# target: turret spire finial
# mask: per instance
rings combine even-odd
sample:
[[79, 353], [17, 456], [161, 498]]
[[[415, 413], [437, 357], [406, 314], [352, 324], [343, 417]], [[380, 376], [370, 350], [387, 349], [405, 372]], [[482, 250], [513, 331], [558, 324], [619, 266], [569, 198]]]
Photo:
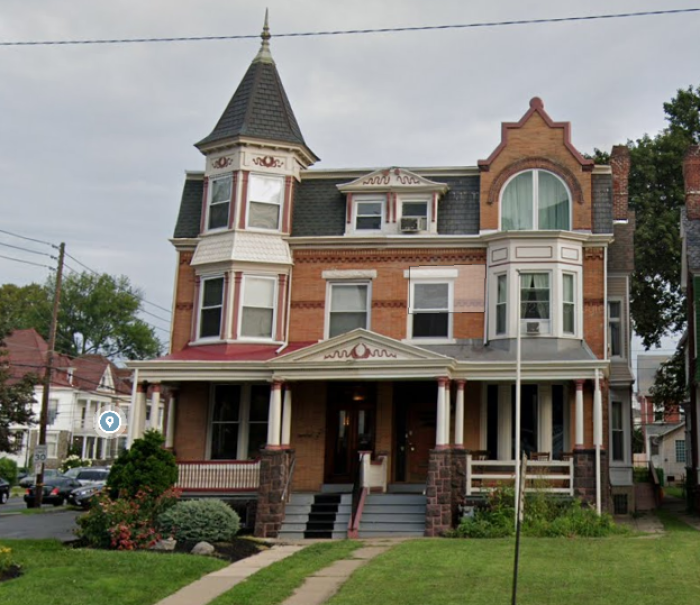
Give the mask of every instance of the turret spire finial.
[[262, 43], [259, 51], [253, 62], [262, 62], [275, 64], [271, 54], [269, 41], [272, 37], [269, 30], [269, 12], [267, 8], [266, 9], [263, 28], [261, 35]]

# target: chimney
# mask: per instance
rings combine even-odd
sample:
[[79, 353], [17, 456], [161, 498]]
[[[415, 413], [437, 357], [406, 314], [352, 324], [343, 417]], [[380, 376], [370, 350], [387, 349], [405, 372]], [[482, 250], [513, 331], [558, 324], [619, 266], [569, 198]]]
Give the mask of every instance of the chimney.
[[610, 158], [610, 162], [612, 170], [613, 204], [613, 220], [628, 220], [628, 184], [630, 165], [630, 155], [628, 147], [620, 144], [612, 147]]
[[696, 220], [700, 219], [700, 145], [691, 145], [684, 154], [683, 168], [685, 199], [686, 215], [689, 220]]

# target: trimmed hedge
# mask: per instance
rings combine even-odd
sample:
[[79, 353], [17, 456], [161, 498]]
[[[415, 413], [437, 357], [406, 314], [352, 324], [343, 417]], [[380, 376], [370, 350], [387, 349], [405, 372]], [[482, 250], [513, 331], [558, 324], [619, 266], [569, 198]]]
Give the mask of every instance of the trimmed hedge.
[[240, 518], [223, 500], [211, 499], [181, 501], [158, 517], [157, 526], [162, 535], [172, 535], [177, 541], [194, 542], [204, 541], [211, 542], [231, 541], [240, 529]]

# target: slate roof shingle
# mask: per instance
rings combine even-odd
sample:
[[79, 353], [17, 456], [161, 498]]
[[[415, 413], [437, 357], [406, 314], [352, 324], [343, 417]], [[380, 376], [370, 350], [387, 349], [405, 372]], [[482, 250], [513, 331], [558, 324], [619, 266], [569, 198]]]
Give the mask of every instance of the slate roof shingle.
[[204, 184], [203, 179], [203, 175], [199, 178], [194, 178], [189, 174], [184, 183], [179, 212], [173, 236], [175, 238], [194, 238], [198, 236], [200, 231], [203, 192]]

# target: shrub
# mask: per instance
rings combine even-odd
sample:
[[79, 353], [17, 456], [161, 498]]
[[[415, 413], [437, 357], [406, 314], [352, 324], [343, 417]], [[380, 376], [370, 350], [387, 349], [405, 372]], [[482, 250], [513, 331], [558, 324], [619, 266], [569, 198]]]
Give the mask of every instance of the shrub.
[[175, 505], [179, 497], [179, 492], [172, 488], [155, 496], [148, 490], [142, 490], [133, 497], [123, 497], [115, 500], [105, 491], [96, 500], [86, 514], [78, 518], [78, 535], [92, 546], [102, 548], [112, 548], [120, 550], [132, 550], [152, 547], [161, 537], [155, 527], [157, 517], [169, 508]]
[[63, 461], [59, 470], [63, 473], [73, 468], [86, 467], [92, 466], [92, 461], [88, 459], [82, 459], [79, 455], [71, 454], [63, 460]]
[[158, 519], [157, 527], [163, 535], [171, 535], [178, 541], [196, 542], [201, 541], [213, 542], [222, 541], [229, 541], [234, 538], [238, 531], [240, 526], [239, 516], [222, 500], [210, 499], [184, 501], [180, 502], [160, 515]]
[[18, 470], [16, 462], [6, 457], [2, 457], [4, 458], [0, 458], [0, 477], [4, 478], [9, 482], [11, 486], [17, 484], [17, 476]]
[[135, 440], [130, 449], [122, 452], [112, 467], [107, 481], [107, 485], [112, 496], [125, 495], [131, 498], [144, 489], [148, 489], [156, 497], [175, 485], [178, 475], [177, 467], [174, 455], [163, 448], [164, 438], [158, 431], [150, 430], [145, 432], [143, 438]]
[[0, 545], [0, 577], [2, 577], [4, 573], [8, 572], [14, 565], [11, 548]]

